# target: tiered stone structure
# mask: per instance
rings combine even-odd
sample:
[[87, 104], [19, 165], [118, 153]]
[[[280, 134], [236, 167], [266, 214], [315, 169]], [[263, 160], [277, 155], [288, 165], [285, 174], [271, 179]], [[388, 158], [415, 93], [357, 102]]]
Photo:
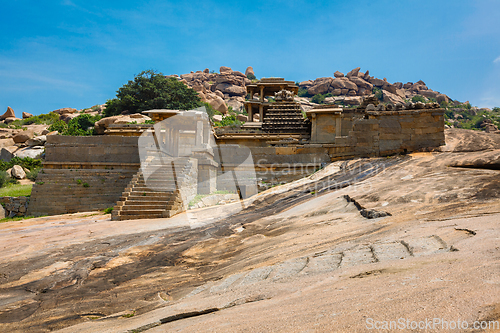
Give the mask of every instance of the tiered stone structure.
[[77, 137], [53, 135], [47, 136], [45, 161], [33, 187], [27, 215], [53, 215], [97, 210], [113, 207], [120, 198], [121, 194], [140, 166], [139, 156], [137, 152], [137, 137], [107, 136]]
[[[262, 128], [268, 133], [273, 131], [295, 133], [295, 126], [282, 126], [286, 123], [300, 124], [303, 120], [303, 117], [299, 118], [293, 118], [296, 114], [296, 110], [301, 115], [299, 104], [294, 102], [293, 97], [300, 90], [293, 81], [286, 81], [282, 78], [264, 78], [254, 84], [247, 85], [247, 91], [249, 98], [245, 103], [245, 108], [248, 114], [248, 118], [252, 123], [254, 119], [254, 114], [259, 114], [258, 122], [267, 124]], [[275, 98], [275, 102], [265, 101], [269, 97]], [[299, 133], [304, 129], [298, 126]], [[271, 114], [267, 113], [271, 108]]]

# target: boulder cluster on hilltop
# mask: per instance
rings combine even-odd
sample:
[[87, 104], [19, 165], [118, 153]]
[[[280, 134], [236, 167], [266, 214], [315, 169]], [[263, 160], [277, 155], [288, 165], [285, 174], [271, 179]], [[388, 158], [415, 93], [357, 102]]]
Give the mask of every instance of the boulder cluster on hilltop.
[[[373, 94], [378, 89], [384, 103], [404, 103], [406, 99], [410, 99], [416, 95], [420, 95], [438, 103], [444, 102], [448, 103], [451, 99], [446, 95], [428, 88], [423, 81], [402, 83], [398, 82], [391, 84], [385, 79], [379, 79], [369, 75], [369, 71], [361, 72], [359, 67], [352, 70], [345, 75], [337, 70], [332, 77], [323, 77], [298, 83], [300, 90], [299, 97], [304, 97], [300, 102], [307, 105], [315, 95], [324, 95], [324, 103], [334, 103], [339, 100], [345, 105], [360, 105], [363, 97]], [[227, 113], [227, 106], [231, 106], [237, 112], [242, 109], [246, 94], [246, 86], [252, 82], [249, 77], [256, 78], [252, 67], [248, 67], [244, 74], [238, 71], [234, 71], [228, 67], [222, 66], [219, 73], [211, 72], [207, 69], [178, 76], [173, 75], [200, 94], [201, 101], [209, 103], [217, 110], [223, 114]]]
[[180, 75], [180, 77], [176, 75], [172, 75], [191, 88], [198, 92], [202, 102], [208, 102], [216, 110], [225, 115], [228, 111], [228, 106], [230, 106], [236, 111], [242, 111], [246, 94], [246, 86], [252, 82], [247, 76], [254, 75], [252, 67], [248, 67], [245, 74], [238, 71], [233, 71], [230, 67], [222, 66], [219, 73], [210, 72], [208, 68], [203, 71], [198, 71]]
[[416, 95], [420, 95], [433, 100], [438, 103], [444, 102], [448, 103], [451, 99], [444, 94], [429, 89], [423, 81], [419, 81], [415, 83], [409, 82], [406, 83], [398, 82], [392, 84], [388, 82], [386, 78], [382, 79], [376, 78], [370, 75], [368, 70], [364, 73], [360, 71], [361, 67], [357, 67], [349, 72], [345, 75], [337, 70], [334, 74], [334, 77], [325, 77], [304, 81], [299, 83], [299, 87], [302, 91], [301, 95], [311, 97], [319, 94], [324, 95], [329, 94], [330, 102], [334, 102], [338, 100], [345, 101], [345, 105], [361, 105], [362, 97], [370, 95], [376, 91], [380, 91], [383, 102], [392, 104], [403, 103], [406, 99], [410, 99]]

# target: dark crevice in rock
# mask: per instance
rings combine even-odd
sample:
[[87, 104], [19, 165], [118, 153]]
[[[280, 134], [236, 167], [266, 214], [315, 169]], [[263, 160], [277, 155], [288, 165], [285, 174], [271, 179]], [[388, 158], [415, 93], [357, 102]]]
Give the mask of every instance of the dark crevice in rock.
[[470, 235], [471, 236], [475, 236], [476, 234], [476, 232], [472, 230], [464, 228], [455, 228], [455, 230], [459, 231], [463, 231]]
[[410, 255], [410, 256], [414, 256], [413, 252], [413, 248], [406, 242], [404, 241], [400, 241], [400, 242], [406, 249]]
[[449, 166], [451, 167], [458, 168], [477, 169], [496, 170], [500, 170], [500, 164], [481, 164], [467, 165], [453, 164]]
[[368, 219], [372, 219], [382, 217], [388, 216], [392, 216], [390, 213], [382, 211], [378, 211], [371, 209], [367, 209], [360, 205], [356, 200], [352, 198], [348, 195], [344, 195], [343, 198], [345, 198], [347, 202], [352, 202], [359, 211], [362, 216]]
[[372, 255], [372, 257], [374, 261], [375, 262], [379, 262], [379, 260], [375, 253], [375, 250], [373, 246], [371, 245], [370, 244], [369, 248]]
[[195, 311], [177, 314], [161, 319], [160, 318], [160, 323], [163, 324], [172, 322], [183, 319], [199, 316], [215, 312], [221, 310], [218, 308], [210, 308], [205, 310], [199, 311]]

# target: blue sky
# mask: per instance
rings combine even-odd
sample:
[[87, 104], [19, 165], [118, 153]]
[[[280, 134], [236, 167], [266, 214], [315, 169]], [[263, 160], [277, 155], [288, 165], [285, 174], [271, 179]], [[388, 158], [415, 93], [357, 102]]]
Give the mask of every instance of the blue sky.
[[44, 1], [12, 0], [1, 2], [2, 13], [0, 41], [0, 115], [10, 105], [19, 117], [22, 111], [38, 114], [64, 107], [84, 108], [103, 103], [115, 96], [116, 90], [144, 69], [155, 69], [166, 74], [181, 74], [207, 68], [218, 71], [220, 65], [244, 72], [247, 66], [253, 66], [257, 77], [284, 77], [289, 80], [300, 81], [333, 75], [337, 69], [344, 73], [358, 66], [379, 78], [387, 78], [389, 82], [403, 82], [423, 80], [430, 88], [446, 94], [455, 99], [483, 107], [500, 106], [500, 0], [454, 1], [387, 1], [383, 0], [359, 1], [141, 1], [122, 0], [118, 1], [70, 0]]

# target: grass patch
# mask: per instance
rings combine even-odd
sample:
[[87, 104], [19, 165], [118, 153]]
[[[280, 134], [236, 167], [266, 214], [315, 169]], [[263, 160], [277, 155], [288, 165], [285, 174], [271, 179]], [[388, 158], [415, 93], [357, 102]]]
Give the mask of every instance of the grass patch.
[[104, 210], [104, 214], [109, 214], [113, 211], [114, 207], [109, 207]]
[[[1, 219], [0, 218], [0, 223], [5, 222], [19, 221], [29, 219], [35, 218], [35, 216], [17, 216], [13, 217], [8, 217]], [[39, 217], [44, 217], [48, 215], [44, 215], [42, 216], [36, 216]]]
[[14, 197], [23, 196], [30, 196], [31, 194], [32, 188], [32, 184], [24, 184], [26, 185], [18, 184], [12, 184], [6, 186], [2, 188], [0, 188], [0, 196], [10, 196]]

